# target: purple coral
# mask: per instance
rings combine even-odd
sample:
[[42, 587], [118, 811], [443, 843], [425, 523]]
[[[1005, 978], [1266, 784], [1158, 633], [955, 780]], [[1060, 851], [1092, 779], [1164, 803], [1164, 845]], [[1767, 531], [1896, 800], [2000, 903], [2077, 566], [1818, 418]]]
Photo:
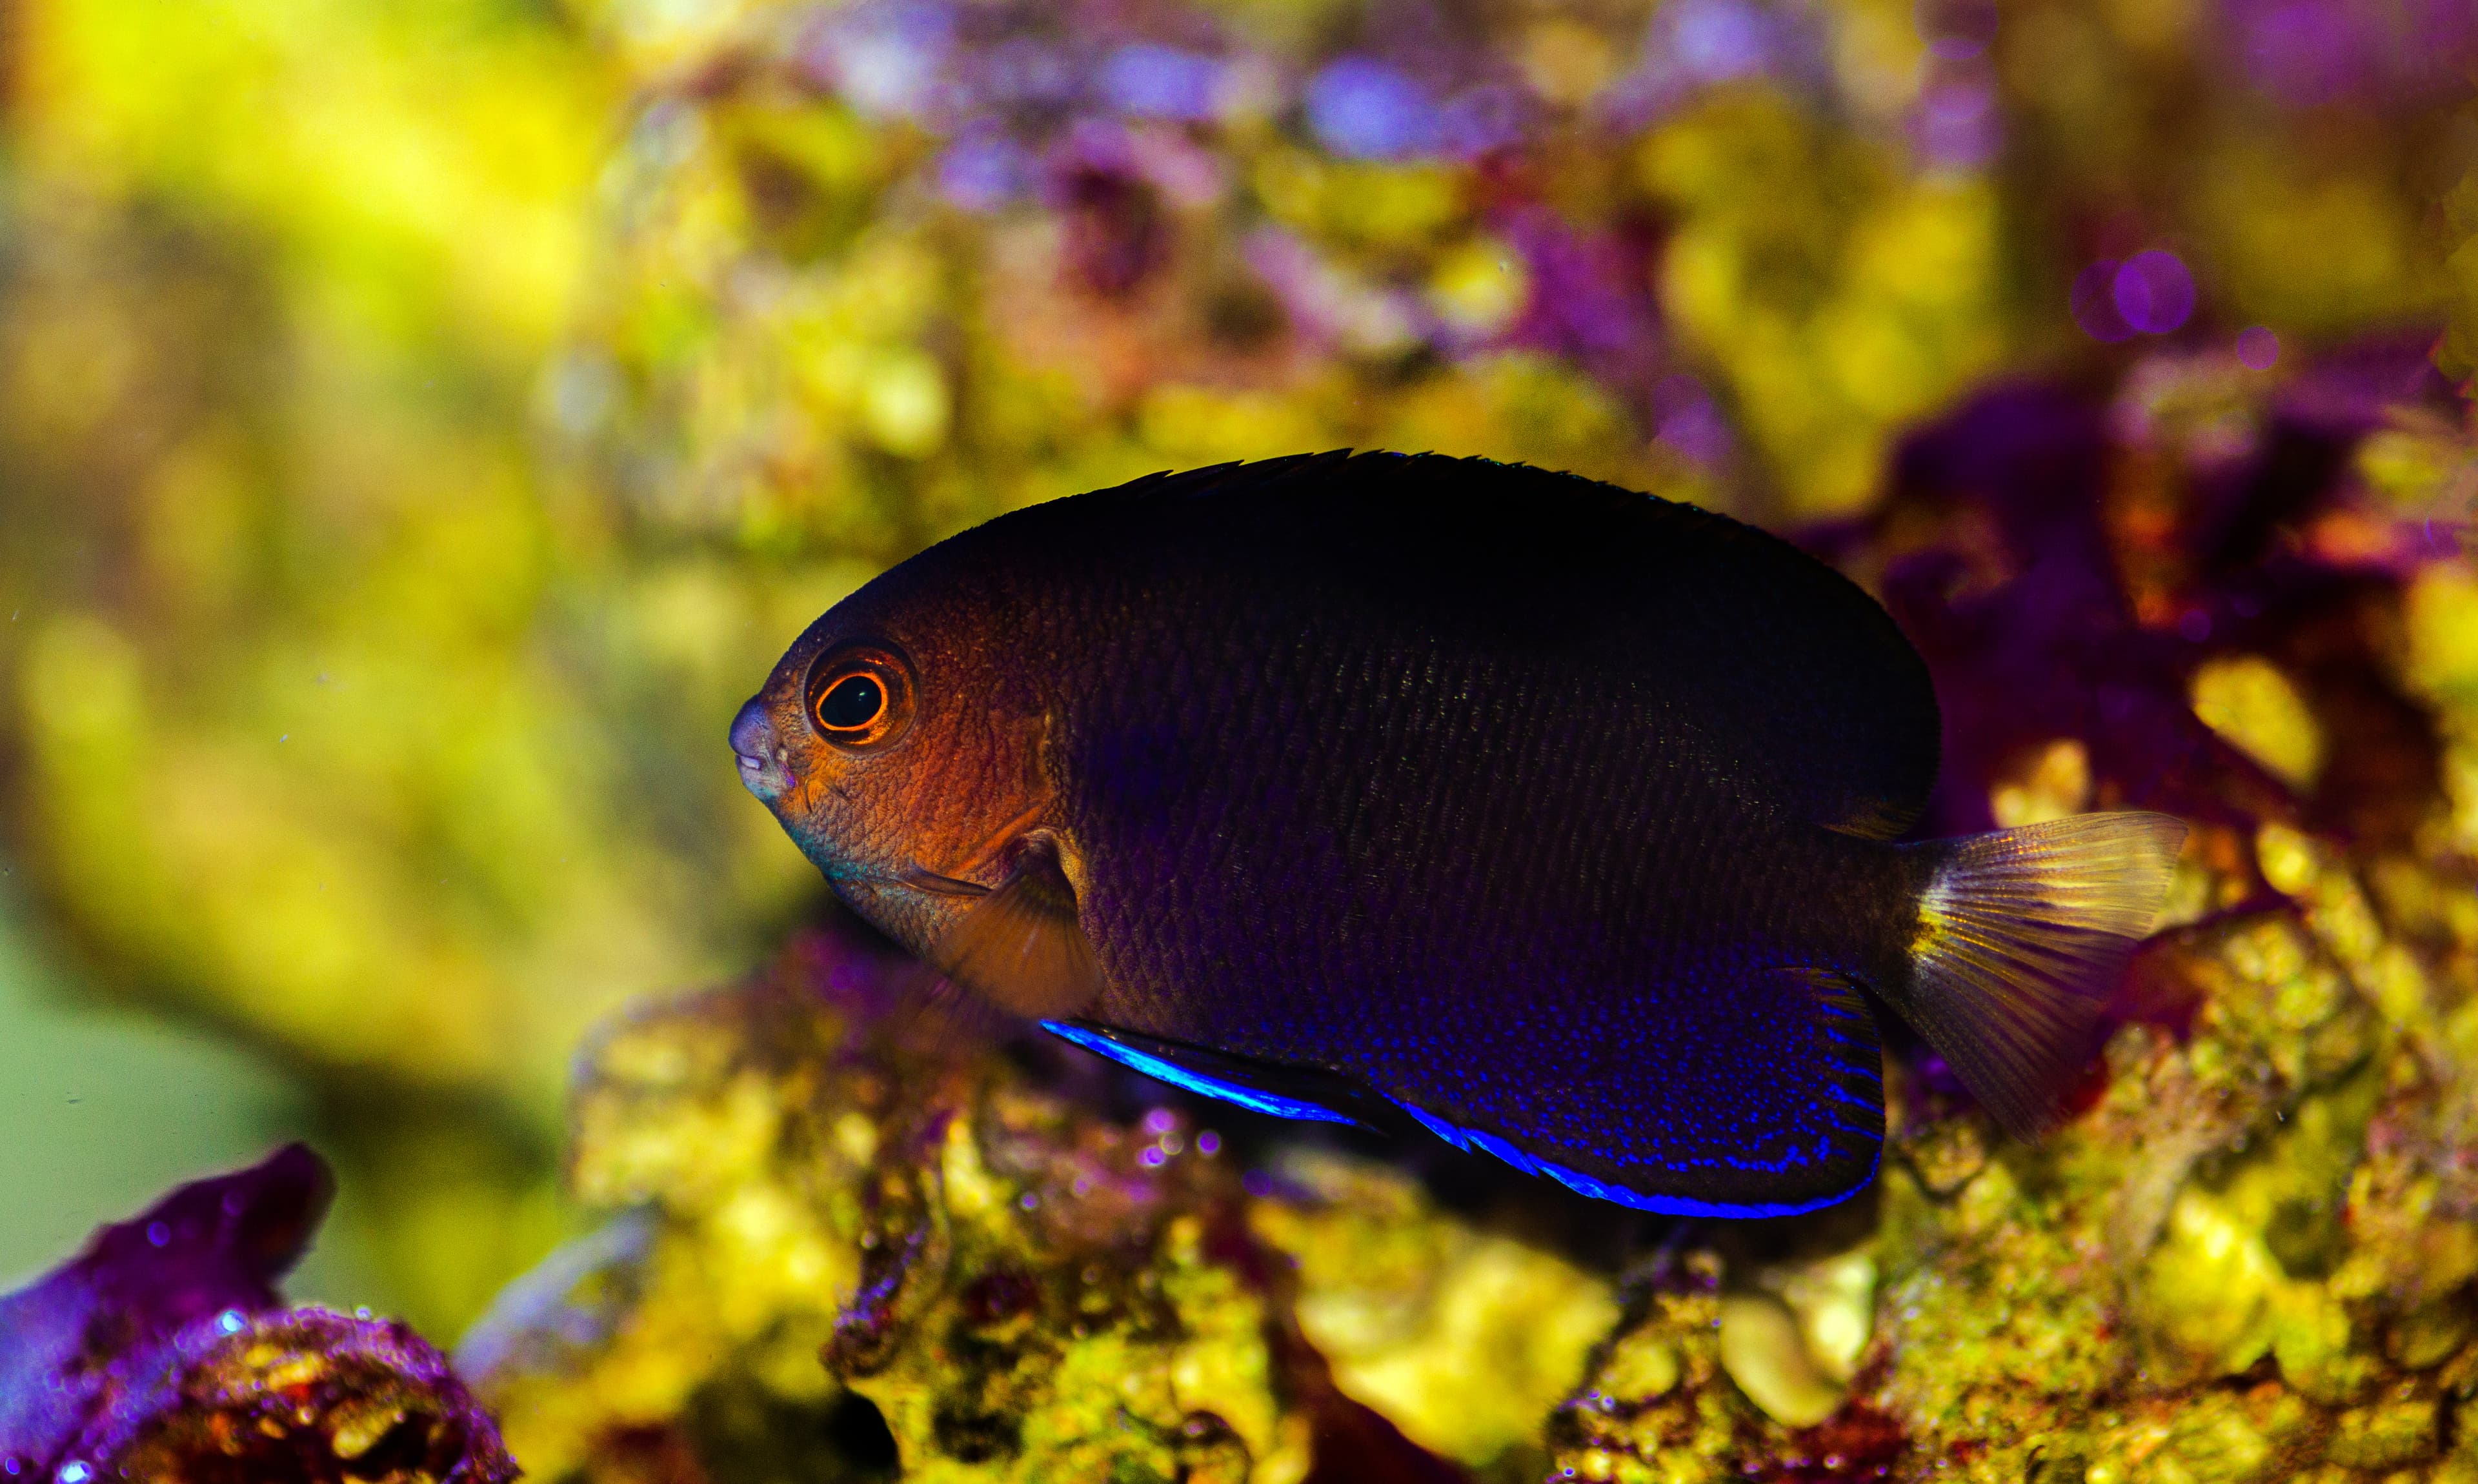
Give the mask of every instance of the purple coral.
[[2478, 12], [2460, 0], [2223, 0], [2223, 17], [2245, 76], [2257, 90], [2292, 109], [2386, 96], [2405, 99], [2435, 95], [2462, 86], [2459, 75], [2478, 54]]
[[321, 1483], [347, 1478], [421, 1478], [480, 1484], [518, 1477], [493, 1426], [431, 1346], [401, 1324], [308, 1309], [286, 1311], [273, 1284], [304, 1252], [332, 1196], [332, 1176], [316, 1153], [293, 1144], [253, 1168], [180, 1187], [134, 1220], [100, 1229], [78, 1259], [0, 1302], [0, 1478], [80, 1484], [108, 1477]]
[[203, 1324], [212, 1336], [239, 1331], [252, 1316], [281, 1303], [272, 1283], [300, 1257], [332, 1197], [332, 1182], [324, 1163], [305, 1146], [293, 1144], [249, 1170], [183, 1186], [131, 1221], [99, 1229], [82, 1255], [36, 1285], [0, 1300], [0, 1474], [50, 1478], [64, 1459], [65, 1446], [134, 1392], [161, 1381], [181, 1339]]
[[[2226, 460], [2195, 464], [2172, 524], [2137, 542], [2131, 523], [2111, 524], [2113, 464], [2149, 435], [2133, 425], [2115, 427], [2096, 401], [2059, 388], [2014, 388], [1987, 392], [1908, 440], [1896, 464], [1894, 503], [1974, 515], [1945, 521], [1946, 540], [1895, 557], [1884, 573], [1884, 601], [1932, 667], [1944, 715], [1944, 764], [1931, 823], [1939, 834], [1989, 828], [1988, 786], [2010, 760], [2051, 738], [2076, 738], [2086, 745], [2095, 779], [2125, 803], [2229, 824], [2304, 815], [2342, 834], [2384, 833], [2351, 803], [2354, 761], [2381, 750], [2376, 734], [2355, 731], [2415, 709], [2393, 692], [2322, 697], [2339, 763], [2304, 797], [2264, 772], [2200, 723], [2186, 691], [2194, 667], [2214, 654], [2249, 650], [2282, 653], [2293, 635], [2335, 619], [2361, 593], [2390, 590], [2399, 565], [2368, 555], [2323, 552], [2313, 538], [2316, 520], [2354, 502], [2363, 520], [2415, 529], [2404, 514], [2368, 507], [2348, 473], [2351, 451], [2398, 409], [2449, 396], [2416, 340], [2367, 342], [2297, 370], [2265, 409], [2262, 429]], [[2381, 674], [2373, 659], [2349, 650], [2358, 674]], [[2433, 544], [2394, 544], [2422, 562]], [[2323, 669], [2300, 657], [2302, 675]]]
[[2110, 449], [2101, 409], [2066, 391], [2023, 388], [1988, 393], [1906, 444], [1896, 478], [1906, 494], [1985, 509], [2001, 551], [1974, 553], [1940, 546], [1906, 557], [1886, 572], [1884, 600], [1932, 667], [1944, 715], [1944, 758], [1934, 812], [1936, 833], [1966, 833], [1990, 827], [1988, 782], [2022, 749], [2057, 736], [2080, 738], [2089, 748], [2095, 774], [2121, 787], [2128, 804], [2221, 820], [2274, 808], [2275, 786], [2196, 719], [2186, 698], [2186, 677], [2206, 651], [2197, 638], [2142, 625], [2122, 586], [2101, 514]]

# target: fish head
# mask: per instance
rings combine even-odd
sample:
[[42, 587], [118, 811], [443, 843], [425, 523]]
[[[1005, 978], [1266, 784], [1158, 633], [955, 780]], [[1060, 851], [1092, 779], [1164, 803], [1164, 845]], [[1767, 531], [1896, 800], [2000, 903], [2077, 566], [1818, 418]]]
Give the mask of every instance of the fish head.
[[745, 787], [764, 803], [847, 904], [894, 939], [921, 952], [966, 910], [999, 885], [1026, 845], [1049, 842], [1055, 822], [1045, 760], [1046, 712], [1001, 620], [970, 602], [885, 588], [882, 579], [828, 612], [796, 641], [731, 723], [729, 739]]

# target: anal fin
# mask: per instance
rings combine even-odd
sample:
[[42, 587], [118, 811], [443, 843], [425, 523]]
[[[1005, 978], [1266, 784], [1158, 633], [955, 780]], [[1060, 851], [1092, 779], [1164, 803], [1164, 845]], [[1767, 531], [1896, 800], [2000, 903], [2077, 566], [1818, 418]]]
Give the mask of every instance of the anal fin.
[[1774, 1200], [1722, 1200], [1633, 1188], [1622, 1173], [1604, 1179], [1554, 1156], [1524, 1147], [1529, 1141], [1512, 1140], [1474, 1126], [1459, 1125], [1410, 1101], [1397, 1098], [1394, 1103], [1425, 1128], [1459, 1151], [1491, 1155], [1524, 1173], [1552, 1180], [1586, 1197], [1657, 1214], [1739, 1220], [1801, 1215], [1841, 1202], [1874, 1176], [1873, 1161], [1844, 1188], [1817, 1196]]
[[1784, 1217], [1815, 1211], [1847, 1199], [1875, 1177], [1884, 1129], [1881, 1044], [1874, 1017], [1855, 981], [1832, 968], [1781, 964], [1743, 972], [1725, 999], [1742, 1014], [1738, 1023], [1725, 1025], [1714, 1053], [1666, 1062], [1682, 1036], [1656, 1023], [1621, 1028], [1630, 1044], [1551, 1062], [1528, 1062], [1492, 1046], [1489, 1066], [1521, 1069], [1511, 1076], [1438, 1076], [1419, 1070], [1377, 1082], [1394, 1105], [1435, 1137], [1467, 1153], [1484, 1154], [1593, 1199], [1664, 1215], [1739, 1219]]

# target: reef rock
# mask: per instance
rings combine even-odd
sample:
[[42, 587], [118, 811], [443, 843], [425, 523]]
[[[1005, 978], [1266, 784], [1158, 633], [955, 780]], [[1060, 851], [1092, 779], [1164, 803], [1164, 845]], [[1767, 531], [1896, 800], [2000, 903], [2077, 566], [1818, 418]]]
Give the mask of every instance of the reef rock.
[[2063, 390], [1999, 390], [1911, 439], [1876, 514], [1811, 539], [1884, 596], [1927, 655], [1947, 706], [1947, 769], [1930, 826], [1950, 833], [2129, 804], [2176, 810], [2195, 826], [2161, 926], [2111, 1005], [2062, 1125], [2036, 1145], [2004, 1141], [1933, 1054], [1896, 1034], [1888, 1051], [1889, 1139], [1877, 1185], [1840, 1209], [1780, 1222], [1669, 1224], [1593, 1205], [1431, 1148], [1348, 1143], [1194, 1100], [1049, 1043], [929, 1008], [919, 969], [844, 932], [807, 936], [746, 984], [647, 1009], [605, 1032], [586, 1055], [574, 1103], [573, 1188], [613, 1218], [510, 1294], [463, 1351], [520, 1457], [548, 1477], [1060, 1479], [1960, 1479], [2093, 1483], [2478, 1479], [2478, 616], [2448, 506], [2474, 443], [2416, 348], [2368, 346], [2274, 383], [2210, 355], [2145, 361], [2105, 403]]
[[101, 1229], [79, 1258], [32, 1287], [0, 1300], [0, 1476], [71, 1484], [122, 1479], [170, 1484], [506, 1484], [518, 1476], [494, 1429], [437, 1350], [401, 1323], [311, 1308], [284, 1309], [273, 1285], [305, 1249], [330, 1199], [331, 1177], [317, 1157], [296, 1144], [249, 1170], [182, 1187], [134, 1220]]

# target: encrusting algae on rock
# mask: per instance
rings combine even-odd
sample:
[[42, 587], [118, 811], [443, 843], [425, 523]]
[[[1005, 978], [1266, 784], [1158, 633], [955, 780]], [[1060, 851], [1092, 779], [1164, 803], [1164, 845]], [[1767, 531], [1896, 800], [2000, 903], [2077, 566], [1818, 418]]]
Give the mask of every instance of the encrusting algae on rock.
[[[2194, 825], [2163, 924], [2126, 975], [2061, 1126], [2036, 1144], [2005, 1140], [1936, 1056], [1906, 1041], [1887, 1047], [1888, 1143], [1877, 1181], [1840, 1207], [1780, 1221], [1671, 1223], [1580, 1200], [1463, 1155], [1311, 1132], [1192, 1099], [1073, 1048], [923, 1007], [921, 970], [847, 927], [805, 933], [745, 983], [643, 1009], [606, 1028], [583, 1055], [572, 1106], [571, 1189], [608, 1220], [512, 1288], [460, 1349], [461, 1369], [534, 1477], [586, 1484], [811, 1479], [1309, 1481], [2038, 1480], [2040, 1484], [2478, 1484], [2478, 579], [2426, 527], [2431, 496], [2355, 453], [2387, 415], [2346, 364], [2250, 406], [2264, 437], [2323, 440], [2336, 471], [2240, 541], [2257, 486], [2208, 509], [2168, 420], [2134, 417], [2162, 380], [2134, 381], [2114, 410], [2035, 390], [1994, 393], [1912, 440], [1883, 512], [1821, 543], [1882, 591], [1928, 657], [1947, 704], [1948, 775], [1929, 829], [2087, 808], [2172, 809]], [[233, 1181], [276, 1192], [270, 1238], [85, 1371], [70, 1364], [91, 1309], [155, 1313], [92, 1286], [149, 1270], [143, 1219], [4, 1311], [50, 1316], [57, 1344], [7, 1355], [12, 1374], [98, 1412], [12, 1419], [15, 1451], [50, 1462], [72, 1446], [166, 1479], [275, 1441], [313, 1459], [305, 1477], [504, 1477], [512, 1466], [463, 1383], [401, 1325], [275, 1306], [268, 1280], [296, 1248], [319, 1183], [288, 1156]], [[179, 1384], [141, 1395], [78, 1388], [161, 1363]], [[158, 1209], [206, 1211], [192, 1187]]]
[[1327, 1359], [1343, 1392], [1376, 1408], [1414, 1441], [1446, 1458], [1485, 1467], [1537, 1443], [1541, 1418], [1572, 1389], [1588, 1352], [1616, 1323], [1617, 1308], [1610, 1280], [1539, 1246], [1448, 1217], [1399, 1170], [1316, 1150], [1284, 1158], [1249, 1213], [1252, 1231], [1298, 1265], [1295, 1310], [1302, 1336]]
[[[588, 1055], [577, 1098], [573, 1182], [587, 1199], [634, 1209], [515, 1290], [467, 1342], [462, 1356], [537, 1472], [627, 1479], [644, 1456], [703, 1457], [712, 1478], [717, 1447], [754, 1448], [766, 1468], [811, 1468], [826, 1477], [942, 1478], [1303, 1479], [1321, 1435], [1378, 1455], [1417, 1450], [1336, 1393], [1289, 1321], [1284, 1264], [1248, 1230], [1246, 1191], [1217, 1134], [1166, 1106], [1118, 1123], [1090, 1111], [1100, 1085], [1091, 1065], [1034, 1078], [970, 1035], [918, 1019], [893, 997], [898, 961], [843, 935], [802, 938], [772, 969], [743, 986], [650, 1012], [612, 1029]], [[773, 1418], [771, 1436], [718, 1438], [719, 1418]], [[1051, 1083], [1083, 1081], [1081, 1100]]]
[[[2317, 441], [2333, 475], [2304, 490], [2195, 472], [2162, 390], [2208, 365], [2136, 377], [2113, 409], [2034, 389], [1993, 393], [1911, 440], [1879, 516], [1818, 542], [1881, 591], [1930, 660], [1947, 714], [1947, 772], [1929, 829], [2096, 808], [2171, 809], [2194, 826], [2162, 927], [2126, 974], [2061, 1128], [2033, 1145], [2006, 1140], [1934, 1053], [1903, 1041], [1886, 1049], [1888, 1138], [1879, 1178], [1851, 1202], [1795, 1220], [1674, 1223], [1589, 1203], [1454, 1152], [1307, 1131], [1189, 1098], [1073, 1048], [923, 1007], [921, 970], [847, 927], [805, 933], [745, 983], [636, 1011], [588, 1046], [573, 1094], [570, 1187], [607, 1220], [513, 1287], [459, 1351], [472, 1392], [402, 1325], [279, 1306], [269, 1283], [303, 1241], [324, 1182], [301, 1153], [179, 1194], [9, 1305], [8, 1392], [60, 1404], [0, 1418], [16, 1459], [201, 1480], [274, 1448], [310, 1479], [508, 1477], [610, 1484], [786, 1480], [1628, 1481], [2037, 1480], [2039, 1484], [2478, 1484], [2478, 579], [2427, 524], [2437, 494], [2369, 450], [2415, 361], [2368, 353], [2246, 402], [2260, 443]], [[143, 1321], [117, 1339], [87, 1323], [105, 1308]]]
[[256, 1167], [179, 1187], [134, 1220], [102, 1227], [76, 1259], [0, 1302], [0, 1478], [62, 1484], [508, 1484], [518, 1475], [492, 1422], [439, 1352], [402, 1322], [309, 1307], [285, 1309], [274, 1285], [309, 1246], [333, 1191], [327, 1166], [298, 1144], [279, 1149]]
[[[749, 984], [645, 1012], [607, 1032], [588, 1056], [576, 1101], [575, 1189], [622, 1215], [513, 1294], [463, 1351], [520, 1456], [544, 1476], [602, 1480], [789, 1476], [985, 1479], [1968, 1479], [2095, 1484], [2478, 1480], [2478, 590], [2458, 556], [2424, 541], [2415, 496], [2355, 472], [2347, 365], [2250, 408], [2259, 427], [2327, 440], [2339, 470], [2259, 534], [2202, 558], [2204, 508], [2172, 425], [2047, 393], [2000, 392], [1915, 439], [1878, 519], [1833, 540], [1919, 639], [1948, 700], [1949, 773], [1934, 828], [1974, 828], [2001, 811], [2166, 807], [2194, 823], [2165, 923], [2128, 974], [2063, 1126], [2036, 1145], [2005, 1141], [1934, 1056], [1905, 1043], [1887, 1054], [1890, 1136], [1877, 1184], [1841, 1208], [1782, 1221], [1567, 1229], [1554, 1193], [1511, 1204], [1460, 1156], [1283, 1143], [1298, 1131], [1184, 1098], [1066, 1048], [992, 1042], [898, 1011], [897, 962], [841, 936], [807, 937]], [[2174, 519], [2129, 520], [2128, 503], [2166, 499]], [[2243, 490], [2212, 529], [2244, 524]]]
[[[1548, 1252], [1447, 1216], [1403, 1172], [1333, 1153], [1295, 1152], [1247, 1180], [1224, 1136], [1176, 1106], [1129, 1104], [1147, 1085], [1078, 1051], [1014, 1047], [1019, 1059], [902, 1005], [900, 962], [845, 931], [805, 937], [748, 983], [644, 1013], [607, 1031], [583, 1060], [570, 1174], [580, 1196], [626, 1211], [514, 1289], [461, 1347], [461, 1362], [505, 1419], [512, 1445], [539, 1474], [628, 1479], [648, 1456], [713, 1457], [730, 1447], [835, 1477], [955, 1478], [1304, 1479], [1454, 1476], [1420, 1446], [1469, 1464], [1540, 1458], [1537, 1428], [1617, 1317], [1610, 1281]], [[771, 1418], [771, 1434], [723, 1436], [750, 1417]]]

